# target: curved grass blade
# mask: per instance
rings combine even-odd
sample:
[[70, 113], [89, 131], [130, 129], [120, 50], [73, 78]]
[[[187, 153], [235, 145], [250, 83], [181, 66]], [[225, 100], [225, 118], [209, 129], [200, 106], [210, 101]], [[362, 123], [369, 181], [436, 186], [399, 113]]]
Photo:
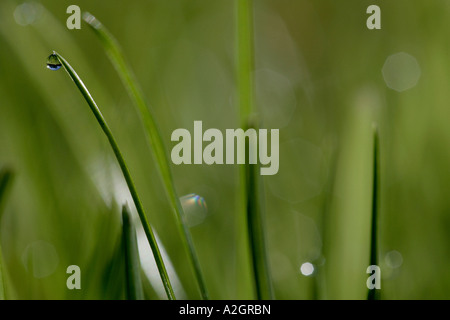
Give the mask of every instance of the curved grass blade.
[[[370, 263], [370, 265], [378, 265], [377, 229], [378, 225], [378, 209], [379, 175], [379, 138], [378, 129], [374, 124], [374, 128], [373, 163], [373, 177], [372, 210], [371, 233]], [[380, 297], [379, 290], [374, 288], [368, 290], [368, 300], [378, 300]]]
[[[13, 179], [13, 171], [9, 169], [2, 169], [0, 172], [0, 220], [2, 211], [3, 203], [5, 200], [7, 191]], [[0, 247], [0, 300], [2, 300], [6, 299], [6, 294], [5, 281], [3, 269], [3, 259], [1, 249], [1, 245]]]
[[136, 234], [136, 230], [133, 224], [130, 211], [127, 205], [124, 205], [122, 209], [122, 215], [123, 241], [125, 257], [126, 288], [126, 295], [128, 300], [143, 300], [144, 296], [143, 287], [141, 279], [141, 271]]
[[76, 85], [82, 94], [106, 136], [112, 148], [118, 162], [127, 184], [137, 210], [150, 245], [160, 274], [168, 299], [173, 300], [175, 297], [160, 251], [152, 230], [149, 224], [140, 199], [126, 163], [116, 142], [110, 129], [97, 105], [86, 87], [78, 75], [72, 67], [62, 56], [55, 52], [53, 54], [55, 55]]
[[[255, 286], [257, 299], [263, 300], [273, 299], [273, 294], [271, 282], [264, 229], [263, 212], [264, 208], [262, 198], [263, 193], [260, 189], [262, 185], [259, 175], [259, 169], [258, 165], [247, 164], [244, 169], [244, 175], [246, 190], [246, 198], [247, 226], [251, 252]], [[254, 66], [254, 48], [253, 25], [253, 2], [250, 0], [236, 0], [237, 14], [237, 67], [238, 95], [241, 125], [246, 129], [253, 127], [250, 122], [250, 118], [254, 109], [254, 87], [252, 77]], [[247, 146], [247, 155], [249, 150]]]
[[185, 222], [184, 212], [177, 195], [175, 189], [169, 164], [169, 160], [165, 151], [160, 132], [157, 126], [154, 118], [145, 100], [143, 92], [137, 84], [137, 81], [127, 62], [117, 41], [98, 19], [91, 14], [85, 11], [83, 18], [93, 30], [101, 41], [106, 52], [112, 63], [116, 69], [120, 78], [127, 89], [137, 108], [146, 131], [146, 137], [151, 147], [161, 177], [172, 208], [176, 216], [183, 243], [188, 253], [189, 258], [194, 271], [201, 295], [204, 300], [209, 298], [208, 293], [200, 265], [189, 229]]

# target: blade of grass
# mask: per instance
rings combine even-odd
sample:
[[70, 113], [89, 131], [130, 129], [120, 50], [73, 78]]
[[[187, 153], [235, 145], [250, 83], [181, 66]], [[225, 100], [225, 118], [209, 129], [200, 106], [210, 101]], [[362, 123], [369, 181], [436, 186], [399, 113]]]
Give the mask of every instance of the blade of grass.
[[152, 230], [149, 224], [140, 199], [126, 163], [112, 133], [101, 112], [88, 90], [78, 75], [72, 67], [62, 56], [55, 52], [54, 53], [64, 68], [76, 85], [82, 94], [106, 136], [112, 148], [118, 162], [127, 184], [137, 210], [150, 245], [167, 295], [170, 300], [175, 299], [175, 297], [160, 251]]
[[[83, 281], [84, 285], [83, 290], [87, 291], [83, 298], [89, 300], [95, 299], [100, 300], [110, 299], [111, 300], [121, 300], [125, 299], [126, 290], [125, 289], [125, 268], [122, 231], [121, 221], [115, 218], [118, 208], [117, 204], [113, 202], [110, 208], [105, 209], [103, 206], [98, 209], [102, 214], [94, 221], [92, 230], [96, 230], [92, 248], [80, 266], [82, 270], [88, 268], [91, 270], [84, 273]], [[79, 297], [75, 292], [69, 290], [65, 299], [70, 300]], [[115, 215], [112, 218], [111, 214]]]
[[136, 230], [133, 224], [130, 211], [127, 205], [124, 205], [122, 209], [122, 220], [125, 261], [126, 284], [127, 300], [144, 300], [144, 295], [141, 277], [141, 271], [138, 248], [137, 245]]
[[[244, 169], [245, 190], [246, 194], [247, 227], [251, 253], [255, 287], [257, 299], [273, 299], [273, 295], [267, 253], [263, 216], [263, 204], [262, 197], [263, 193], [260, 189], [261, 185], [259, 173], [259, 166], [247, 164]], [[237, 14], [237, 66], [238, 96], [241, 125], [246, 129], [253, 127], [250, 123], [250, 118], [254, 110], [254, 87], [252, 78], [254, 67], [253, 4], [252, 0], [236, 0]], [[247, 146], [247, 154], [249, 149]]]
[[[0, 172], [0, 222], [1, 218], [3, 203], [8, 189], [11, 184], [13, 177], [13, 171], [10, 169], [2, 169]], [[6, 295], [5, 278], [3, 268], [3, 258], [1, 250], [1, 244], [0, 247], [0, 300], [6, 300]]]
[[134, 102], [146, 130], [146, 138], [151, 147], [155, 159], [167, 194], [178, 223], [178, 228], [182, 236], [183, 245], [187, 251], [190, 262], [193, 268], [201, 295], [203, 299], [208, 299], [209, 296], [191, 235], [188, 227], [185, 222], [184, 212], [180, 203], [179, 198], [176, 193], [169, 164], [169, 160], [165, 150], [162, 138], [153, 116], [134, 75], [129, 65], [126, 61], [121, 48], [117, 41], [98, 19], [91, 14], [85, 11], [83, 18], [93, 30], [101, 41], [108, 56], [115, 68], [118, 74]]
[[[378, 221], [377, 223], [378, 215], [378, 205], [379, 171], [379, 138], [378, 129], [376, 125], [374, 125], [374, 129], [373, 162], [373, 180], [372, 203], [372, 210], [371, 233], [370, 263], [370, 265], [378, 265], [377, 233]], [[368, 300], [379, 300], [379, 290], [375, 289], [368, 289]]]
[[3, 168], [0, 172], [0, 217], [1, 219], [1, 215], [3, 204], [5, 200], [8, 189], [12, 182], [14, 175], [13, 171], [11, 169], [7, 168]]
[[[334, 190], [337, 172], [338, 157], [338, 149], [336, 146], [332, 151], [329, 159], [330, 167], [324, 190], [324, 199], [322, 205], [322, 214], [319, 225], [320, 227], [320, 232], [322, 236], [322, 254], [325, 261], [328, 256], [328, 247], [329, 239], [327, 226], [327, 222], [331, 214], [331, 206]], [[317, 283], [316, 284], [317, 288], [316, 293], [315, 300], [327, 300], [327, 282], [325, 264], [323, 263], [317, 265], [315, 278]]]
[[[273, 294], [268, 263], [266, 241], [264, 227], [264, 196], [263, 184], [260, 177], [260, 166], [256, 164], [245, 164], [246, 183], [247, 208], [247, 226], [250, 245], [253, 271], [255, 280], [256, 294], [258, 300], [268, 300], [273, 299]], [[247, 155], [249, 151], [249, 146], [247, 146]]]
[[254, 54], [253, 31], [253, 11], [252, 13], [253, 4], [252, 0], [236, 0], [237, 10], [237, 56], [238, 94], [239, 107], [242, 127], [247, 127], [249, 118], [253, 111], [254, 104], [253, 97], [253, 82], [252, 77], [254, 66]]

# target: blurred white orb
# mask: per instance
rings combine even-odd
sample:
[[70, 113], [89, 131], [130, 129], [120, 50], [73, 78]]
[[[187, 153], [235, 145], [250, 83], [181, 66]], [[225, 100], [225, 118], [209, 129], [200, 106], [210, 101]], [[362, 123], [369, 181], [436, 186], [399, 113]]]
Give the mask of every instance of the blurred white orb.
[[26, 270], [30, 273], [36, 278], [44, 278], [49, 276], [55, 272], [57, 267], [59, 263], [59, 257], [54, 245], [50, 243], [45, 241], [40, 240], [31, 243], [26, 247], [22, 255], [22, 262]]
[[383, 77], [386, 85], [390, 88], [399, 92], [402, 92], [412, 88], [417, 85], [421, 75], [421, 69], [416, 59], [412, 56], [404, 52], [400, 52], [392, 55], [387, 58], [383, 67], [382, 70]]
[[301, 273], [305, 276], [309, 276], [313, 274], [314, 272], [314, 265], [312, 263], [308, 262], [304, 263], [303, 263], [300, 268]]

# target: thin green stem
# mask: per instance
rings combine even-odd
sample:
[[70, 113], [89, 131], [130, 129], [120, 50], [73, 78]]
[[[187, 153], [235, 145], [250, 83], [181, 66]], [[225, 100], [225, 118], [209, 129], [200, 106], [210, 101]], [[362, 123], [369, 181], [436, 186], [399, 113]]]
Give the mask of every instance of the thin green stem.
[[[258, 165], [246, 164], [244, 171], [245, 188], [246, 198], [247, 228], [252, 260], [253, 273], [257, 299], [263, 300], [273, 299], [273, 293], [270, 275], [264, 226], [263, 184], [260, 177]], [[251, 0], [236, 0], [237, 13], [237, 74], [240, 117], [241, 125], [246, 129], [254, 127], [251, 121], [251, 117], [254, 110], [254, 86], [253, 82], [254, 60], [253, 12], [253, 4]], [[247, 147], [247, 154], [250, 149]]]
[[162, 138], [153, 115], [144, 97], [144, 95], [137, 83], [136, 78], [127, 62], [117, 41], [108, 30], [104, 27], [102, 23], [91, 14], [86, 12], [84, 15], [84, 19], [92, 28], [95, 33], [101, 41], [106, 52], [112, 63], [117, 70], [118, 74], [134, 102], [146, 130], [146, 137], [157, 163], [158, 170], [164, 184], [165, 191], [168, 197], [176, 219], [183, 244], [188, 254], [189, 259], [194, 271], [200, 292], [203, 299], [208, 299], [209, 297], [200, 264], [189, 229], [185, 222], [184, 213], [175, 189], [170, 168], [168, 157], [165, 150]]
[[[3, 204], [6, 197], [7, 192], [11, 184], [14, 177], [14, 173], [11, 169], [7, 168], [3, 168], [0, 172], [0, 213], [1, 214]], [[2, 216], [0, 214], [0, 219], [1, 217]]]
[[136, 234], [136, 230], [132, 222], [132, 219], [130, 211], [127, 205], [122, 206], [122, 219], [123, 241], [123, 245], [125, 257], [126, 288], [127, 298], [129, 300], [143, 300], [144, 298], [143, 288], [141, 278], [141, 271], [138, 248]]
[[[0, 172], [0, 219], [1, 221], [1, 216], [4, 199], [6, 198], [6, 194], [12, 182], [14, 174], [12, 170], [8, 169], [2, 169]], [[6, 292], [5, 277], [3, 267], [3, 260], [2, 251], [0, 245], [0, 300], [5, 300], [7, 295], [6, 296]]]
[[253, 110], [254, 101], [253, 100], [253, 81], [254, 59], [253, 26], [253, 11], [252, 13], [253, 4], [252, 0], [237, 0], [237, 41], [238, 57], [237, 61], [238, 89], [238, 97], [241, 122], [241, 126], [247, 127], [249, 118]]
[[268, 300], [273, 299], [273, 294], [268, 262], [266, 241], [264, 227], [264, 208], [263, 204], [264, 200], [264, 196], [263, 184], [260, 177], [260, 166], [255, 164], [246, 164], [245, 170], [246, 176], [247, 214], [247, 227], [252, 257], [252, 265], [253, 269], [256, 294], [258, 300]]
[[[324, 190], [324, 198], [321, 209], [322, 213], [319, 225], [320, 227], [320, 232], [322, 235], [322, 247], [323, 257], [325, 260], [329, 253], [328, 249], [329, 245], [329, 231], [327, 227], [327, 223], [329, 220], [331, 213], [331, 208], [332, 198], [334, 191], [335, 184], [337, 172], [338, 157], [338, 148], [333, 148], [329, 160], [330, 166], [326, 183]], [[317, 289], [316, 293], [318, 299], [325, 300], [327, 299], [327, 281], [325, 269], [325, 264], [316, 265], [316, 273], [315, 280], [317, 283]]]
[[127, 184], [140, 218], [151, 248], [161, 277], [168, 299], [173, 300], [175, 297], [166, 269], [157, 243], [152, 230], [149, 224], [140, 199], [126, 163], [116, 142], [110, 129], [97, 105], [86, 87], [78, 75], [68, 62], [60, 55], [58, 53], [54, 52], [63, 66], [82, 94], [89, 106], [106, 136], [113, 150]]
[[[377, 238], [378, 216], [378, 202], [379, 180], [379, 140], [378, 129], [374, 124], [374, 128], [373, 163], [373, 179], [372, 202], [372, 209], [371, 232], [371, 237], [370, 260], [370, 265], [378, 265], [378, 255]], [[379, 300], [379, 290], [375, 289], [369, 289], [368, 294], [368, 300]]]

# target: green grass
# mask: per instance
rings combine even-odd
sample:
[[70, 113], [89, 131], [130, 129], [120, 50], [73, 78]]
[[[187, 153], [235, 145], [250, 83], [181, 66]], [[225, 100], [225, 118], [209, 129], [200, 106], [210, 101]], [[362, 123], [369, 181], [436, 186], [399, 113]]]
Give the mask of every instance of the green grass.
[[[199, 287], [172, 212], [176, 210], [160, 170], [140, 111], [133, 111], [134, 94], [126, 83], [130, 99], [122, 82], [131, 81], [153, 116], [167, 152], [171, 148], [170, 133], [177, 128], [189, 128], [194, 120], [203, 120], [204, 128], [280, 128], [280, 170], [276, 176], [259, 177], [252, 166], [170, 166], [177, 195], [200, 193], [208, 204], [206, 219], [189, 229], [211, 299], [258, 299], [256, 285], [271, 282], [276, 299], [368, 299], [366, 266], [377, 263], [382, 271], [382, 299], [449, 299], [450, 282], [450, 251], [449, 185], [450, 133], [448, 129], [450, 68], [448, 57], [448, 9], [443, 1], [430, 0], [428, 4], [381, 0], [383, 30], [371, 31], [365, 27], [366, 7], [361, 1], [309, 1], [149, 0], [119, 1], [110, 7], [99, 1], [78, 0], [80, 7], [96, 14], [119, 42], [126, 62], [120, 68], [118, 77], [94, 32], [83, 22], [81, 30], [67, 30], [64, 2], [56, 0], [30, 1], [1, 0], [0, 9], [0, 164], [11, 164], [15, 171], [13, 191], [1, 196], [1, 226], [2, 266], [7, 299], [115, 299], [132, 298], [127, 287], [119, 205], [127, 200], [134, 215], [135, 207], [107, 140], [66, 74], [47, 71], [43, 58], [53, 49], [66, 55], [95, 98], [120, 147], [155, 235], [177, 298], [199, 299]], [[422, 73], [416, 86], [402, 93], [387, 87], [382, 70], [388, 56], [403, 50], [416, 58]], [[153, 277], [142, 276], [145, 298], [163, 299], [167, 298], [155, 265]], [[81, 266], [82, 290], [67, 290], [65, 268], [72, 263]], [[35, 278], [35, 270], [47, 270], [51, 263], [37, 243], [55, 250], [60, 264], [45, 278]], [[272, 279], [258, 278], [255, 266], [261, 265], [265, 254]], [[378, 170], [371, 122], [380, 123]], [[298, 269], [304, 262], [312, 262], [315, 272], [307, 278]], [[256, 238], [260, 222], [264, 224], [265, 252]], [[128, 72], [130, 62], [135, 75], [121, 82], [119, 73]], [[336, 141], [336, 156], [331, 156], [330, 141]], [[407, 80], [408, 74], [397, 73], [398, 80]], [[152, 253], [140, 257], [153, 263]], [[317, 279], [316, 292], [310, 290]]]
[[137, 244], [136, 231], [132, 218], [131, 213], [127, 205], [122, 206], [122, 215], [123, 243], [125, 263], [126, 281], [126, 296], [128, 300], [144, 300], [144, 295], [143, 286], [141, 278], [141, 268], [138, 248]]
[[[0, 171], [0, 222], [2, 215], [4, 202], [6, 202], [7, 192], [11, 184], [13, 179], [13, 175], [14, 175], [12, 170], [7, 168], [2, 168]], [[3, 265], [2, 251], [2, 247], [0, 243], [0, 300], [3, 300], [7, 298], [5, 283], [5, 279]]]
[[203, 299], [209, 299], [209, 295], [191, 234], [189, 228], [186, 224], [183, 210], [176, 192], [171, 173], [168, 157], [165, 150], [163, 141], [155, 120], [134, 75], [122, 52], [122, 50], [118, 42], [99, 20], [91, 14], [86, 12], [83, 17], [102, 43], [105, 50], [127, 90], [132, 98], [146, 130], [146, 137], [157, 164], [159, 174], [163, 181], [165, 187], [165, 191], [168, 197], [175, 216], [185, 249], [187, 250], [189, 259], [194, 271], [198, 286]]
[[264, 208], [264, 190], [260, 175], [260, 165], [248, 164], [245, 167], [246, 177], [245, 175], [246, 187], [245, 189], [247, 197], [246, 207], [247, 215], [247, 224], [253, 270], [253, 274], [256, 292], [256, 296], [258, 300], [269, 300], [274, 298], [273, 293], [268, 260], [268, 255], [265, 232]]
[[240, 120], [242, 128], [248, 127], [249, 116], [250, 117], [254, 111], [254, 83], [253, 79], [254, 65], [254, 41], [253, 30], [254, 26], [253, 17], [253, 0], [235, 0], [236, 6], [236, 19], [237, 59], [237, 74], [238, 96], [240, 115]]
[[[264, 193], [262, 179], [259, 174], [259, 165], [248, 164], [244, 166], [241, 181], [244, 181], [244, 185], [246, 220], [248, 236], [248, 240], [250, 245], [252, 267], [256, 296], [258, 300], [265, 299], [263, 300], [273, 299], [272, 281], [270, 275], [265, 233], [264, 226]], [[254, 50], [253, 21], [253, 1], [249, 0], [236, 0], [237, 52], [237, 70], [238, 96], [241, 124], [244, 130], [260, 126], [253, 124], [256, 120], [252, 118], [255, 112], [254, 99]], [[247, 146], [247, 155], [249, 151], [249, 147]]]
[[106, 136], [112, 148], [120, 167], [134, 202], [155, 259], [168, 299], [176, 299], [162, 258], [162, 257], [151, 227], [148, 221], [134, 183], [126, 163], [110, 129], [100, 110], [86, 87], [78, 75], [68, 62], [60, 55], [54, 51], [53, 55], [56, 55], [62, 65], [76, 85], [79, 90], [82, 94]]
[[[373, 178], [372, 201], [371, 233], [370, 256], [370, 265], [378, 265], [378, 254], [379, 256], [378, 247], [378, 214], [379, 202], [379, 173], [379, 138], [378, 127], [374, 124], [373, 135]], [[378, 300], [380, 297], [380, 290], [376, 289], [368, 289], [368, 300]]]
[[6, 202], [7, 193], [10, 186], [12, 182], [14, 177], [14, 173], [12, 169], [6, 168], [2, 168], [0, 171], [0, 220], [3, 209], [2, 211], [5, 202]]

